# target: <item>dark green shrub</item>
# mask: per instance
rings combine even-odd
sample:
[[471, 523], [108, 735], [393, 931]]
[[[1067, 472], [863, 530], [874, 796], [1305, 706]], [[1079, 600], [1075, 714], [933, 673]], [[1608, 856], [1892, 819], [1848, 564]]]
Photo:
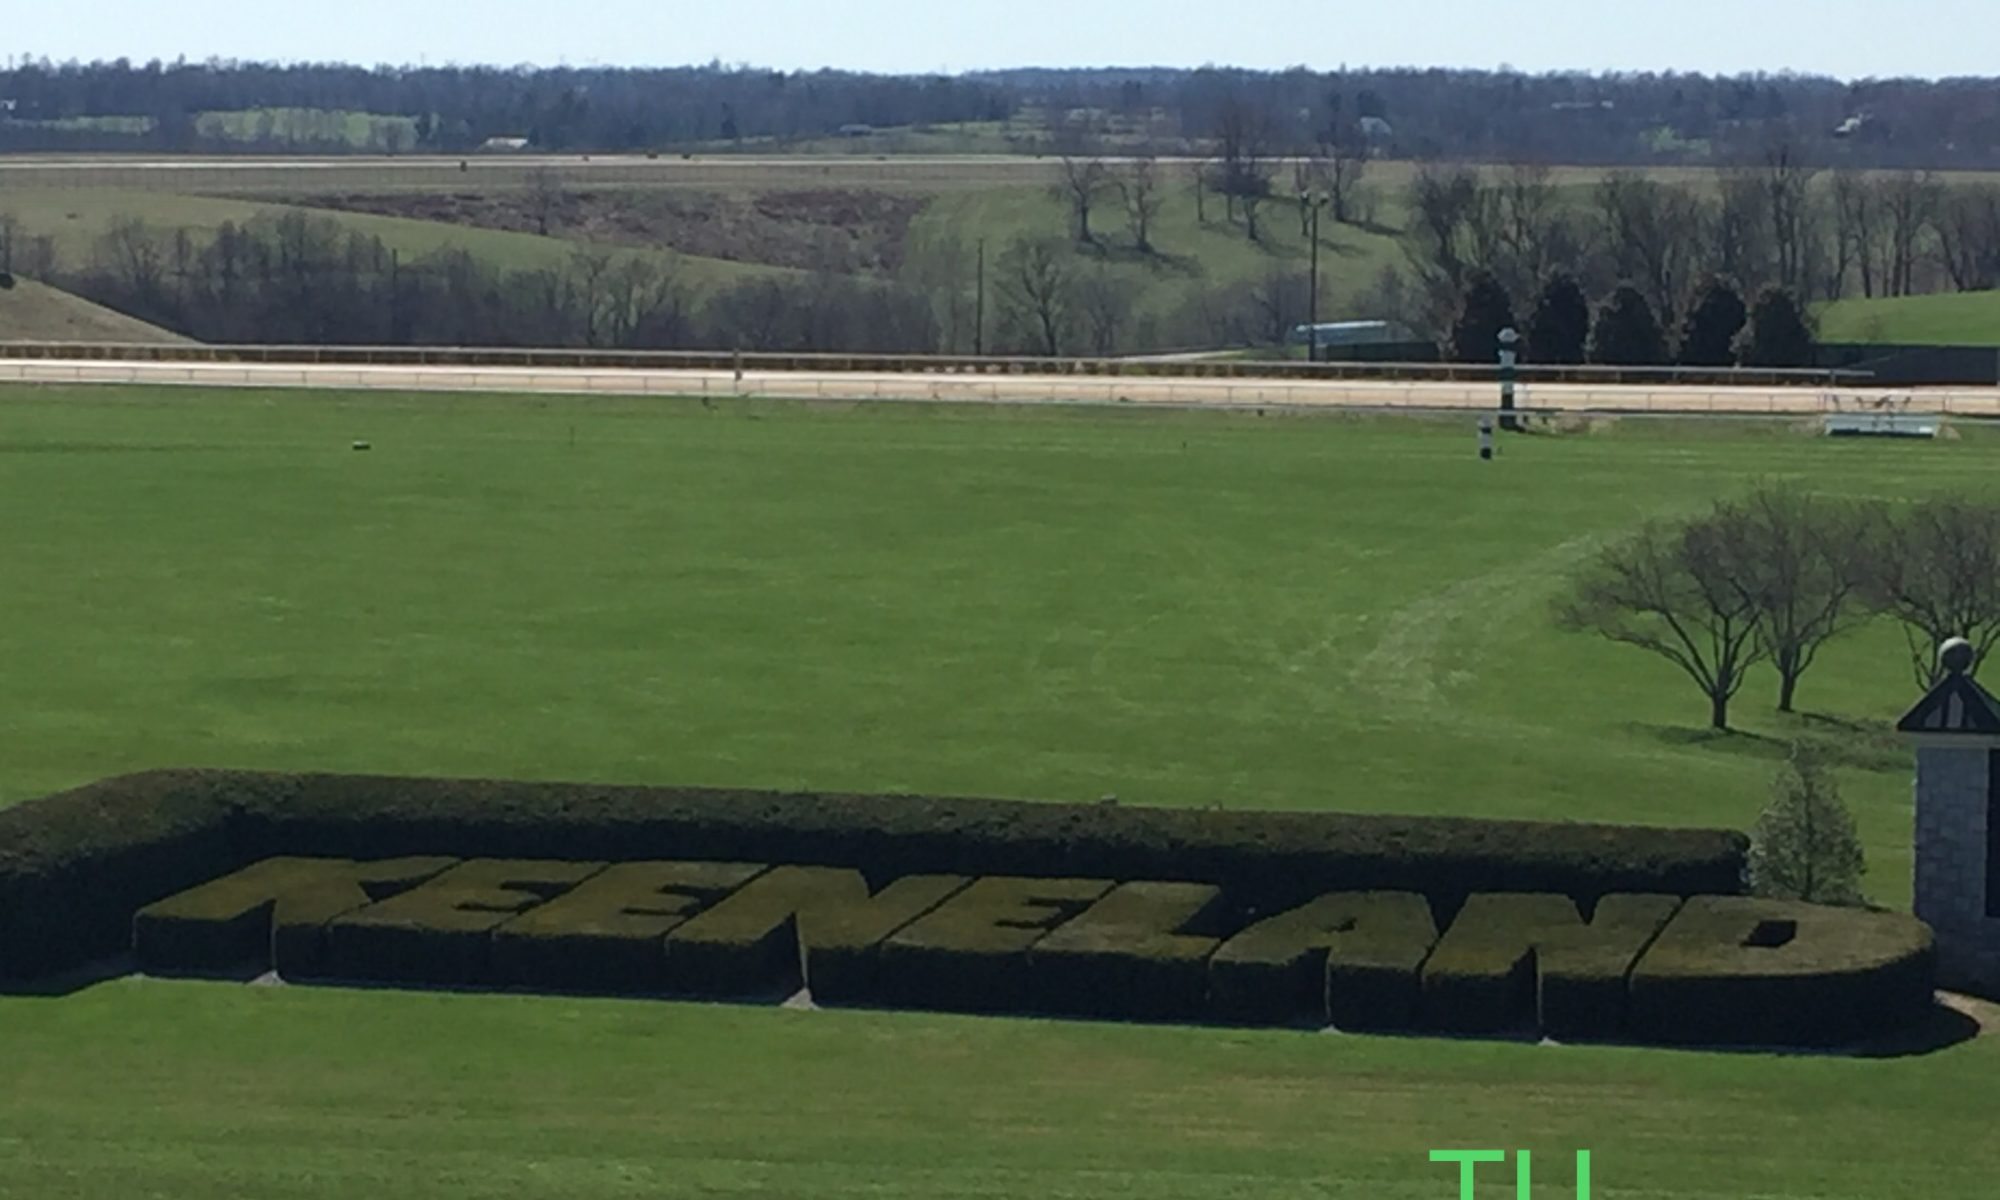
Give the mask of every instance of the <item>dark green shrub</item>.
[[878, 949], [886, 938], [934, 908], [969, 882], [964, 876], [924, 875], [899, 878], [873, 894], [861, 871], [820, 867], [777, 867], [673, 931], [667, 942], [668, 960], [678, 980], [702, 980], [705, 993], [744, 995], [777, 992], [788, 994], [809, 985], [816, 1003], [858, 1002], [875, 998]]
[[881, 994], [889, 1003], [951, 1011], [1007, 1013], [1025, 1010], [1031, 998], [1028, 950], [1050, 930], [1078, 914], [1113, 888], [1113, 881], [1097, 879], [1051, 879], [997, 876], [980, 878], [881, 944]]
[[492, 975], [496, 982], [561, 990], [632, 993], [690, 990], [681, 974], [670, 970], [665, 939], [677, 926], [765, 870], [762, 864], [719, 862], [638, 862], [613, 864], [555, 898], [495, 927], [491, 939]]
[[1224, 942], [1208, 962], [1214, 1014], [1225, 1020], [1248, 1023], [1336, 1025], [1344, 1029], [1394, 1029], [1414, 1026], [1419, 995], [1418, 970], [1438, 939], [1431, 908], [1423, 896], [1409, 892], [1331, 893], [1299, 908], [1261, 921]]
[[1623, 1024], [1622, 992], [1627, 971], [1673, 913], [1678, 899], [1660, 896], [1611, 896], [1599, 905], [1595, 920], [1586, 923], [1572, 900], [1564, 896], [1524, 894], [1472, 896], [1422, 969], [1424, 1007], [1428, 1026], [1454, 1032], [1486, 1033], [1534, 1027], [1552, 1035], [1609, 1035]]
[[0, 810], [0, 982], [35, 980], [130, 952], [133, 915], [143, 906], [236, 869], [261, 856], [243, 854], [229, 836], [229, 819], [251, 797], [278, 804], [289, 786], [277, 778], [201, 770], [122, 776]]
[[394, 895], [444, 871], [458, 860], [433, 856], [363, 863], [348, 860], [273, 858], [142, 908], [133, 919], [133, 947], [141, 969], [153, 973], [201, 973], [251, 967], [310, 974], [318, 964], [325, 923], [336, 917]]
[[603, 869], [603, 863], [483, 859], [465, 862], [394, 898], [339, 916], [327, 924], [327, 969], [331, 975], [345, 979], [454, 985], [490, 984], [489, 949], [492, 930]]
[[974, 799], [648, 788], [313, 775], [266, 778], [274, 801], [248, 806], [242, 835], [261, 855], [304, 854], [369, 858], [442, 851], [481, 857], [537, 857], [619, 861], [642, 857], [763, 862], [862, 869], [873, 880], [920, 874], [1035, 875], [1213, 883], [1242, 911], [1282, 912], [1334, 889], [1415, 891], [1428, 896], [1442, 921], [1472, 892], [1533, 891], [1570, 895], [1586, 905], [1615, 892], [1739, 893], [1747, 841], [1737, 832], [1309, 812], [1255, 812], [1060, 804]]
[[1128, 1019], [1192, 1019], [1206, 1009], [1207, 960], [1220, 939], [1191, 931], [1214, 919], [1221, 912], [1221, 889], [1209, 884], [1134, 882], [1119, 884], [1089, 908], [1036, 942], [1029, 951], [1032, 1008], [1043, 1012]]
[[1632, 971], [1630, 985], [1633, 1031], [1645, 1040], [1708, 1044], [1834, 1046], [1889, 1031], [1920, 1019], [1933, 1006], [1933, 938], [1928, 926], [1908, 915], [1748, 897], [1694, 897], [1684, 905]]

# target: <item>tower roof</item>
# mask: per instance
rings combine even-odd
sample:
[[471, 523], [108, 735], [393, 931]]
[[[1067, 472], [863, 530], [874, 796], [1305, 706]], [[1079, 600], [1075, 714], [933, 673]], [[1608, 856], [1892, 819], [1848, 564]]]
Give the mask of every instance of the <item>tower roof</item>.
[[1956, 734], [2000, 735], [2000, 702], [1968, 675], [1953, 671], [1902, 718], [1897, 727], [1900, 732], [1916, 734]]

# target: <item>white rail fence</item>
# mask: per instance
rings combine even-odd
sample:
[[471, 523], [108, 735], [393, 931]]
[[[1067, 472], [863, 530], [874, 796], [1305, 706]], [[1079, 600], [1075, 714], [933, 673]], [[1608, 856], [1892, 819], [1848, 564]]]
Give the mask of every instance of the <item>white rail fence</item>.
[[[1424, 411], [1494, 410], [1498, 391], [1490, 384], [1384, 380], [1262, 380], [836, 373], [676, 370], [312, 366], [210, 363], [0, 360], [0, 383], [101, 384], [382, 390], [428, 392], [505, 392], [586, 396], [733, 397], [837, 401], [880, 401]], [[1558, 384], [1522, 388], [1518, 401], [1523, 412], [1740, 416], [1833, 415], [2000, 417], [2000, 389], [1901, 390]]]

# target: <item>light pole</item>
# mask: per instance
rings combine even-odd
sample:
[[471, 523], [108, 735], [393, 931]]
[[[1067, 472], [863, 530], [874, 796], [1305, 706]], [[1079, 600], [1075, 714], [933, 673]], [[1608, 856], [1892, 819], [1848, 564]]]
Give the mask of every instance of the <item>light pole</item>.
[[1320, 337], [1319, 322], [1319, 231], [1320, 209], [1326, 203], [1326, 198], [1309, 190], [1300, 190], [1300, 202], [1309, 212], [1310, 254], [1308, 344], [1308, 361], [1317, 362]]

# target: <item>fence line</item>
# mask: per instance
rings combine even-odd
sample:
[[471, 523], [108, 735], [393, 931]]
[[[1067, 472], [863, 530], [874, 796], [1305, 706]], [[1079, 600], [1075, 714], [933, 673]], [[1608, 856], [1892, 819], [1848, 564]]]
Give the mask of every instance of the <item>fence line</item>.
[[[326, 388], [624, 396], [744, 397], [789, 400], [1032, 404], [1437, 413], [1491, 412], [1497, 408], [1497, 390], [1477, 384], [1402, 380], [1214, 380], [929, 374], [821, 374], [700, 370], [657, 371], [418, 366], [414, 367], [81, 361], [0, 361], [0, 382], [55, 384], [159, 384], [176, 386]], [[1519, 411], [1526, 415], [1903, 416], [2000, 417], [2000, 389], [1885, 393], [1841, 390], [1545, 385], [1522, 392]]]
[[[1283, 380], [1497, 382], [1499, 366], [1494, 364], [1432, 363], [1303, 362], [1215, 359], [1099, 358], [886, 354], [604, 350], [409, 346], [339, 346], [86, 343], [0, 341], [0, 360], [241, 363], [321, 365], [551, 367], [568, 369], [801, 371], [839, 373], [1011, 376], [1095, 376], [1160, 379], [1262, 378]], [[1866, 371], [1672, 367], [1526, 366], [1518, 368], [1522, 383], [1823, 388], [1840, 384], [1862, 385], [1872, 376]]]

